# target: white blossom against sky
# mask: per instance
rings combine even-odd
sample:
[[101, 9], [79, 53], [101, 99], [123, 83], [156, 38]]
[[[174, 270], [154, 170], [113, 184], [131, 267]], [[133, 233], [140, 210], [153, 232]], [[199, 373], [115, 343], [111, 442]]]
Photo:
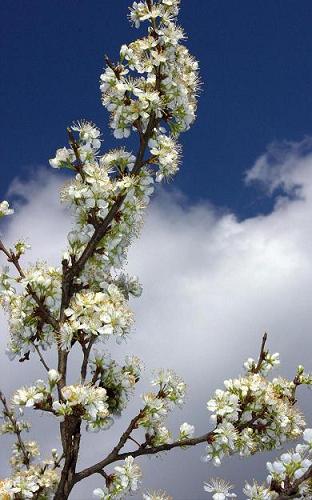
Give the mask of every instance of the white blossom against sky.
[[[271, 349], [281, 353], [281, 373], [291, 375], [299, 363], [312, 370], [312, 311], [311, 304], [312, 270], [311, 262], [312, 248], [312, 164], [311, 141], [307, 139], [301, 143], [276, 145], [257, 160], [247, 173], [246, 182], [258, 181], [269, 195], [279, 190], [272, 213], [238, 221], [233, 213], [211, 205], [207, 199], [192, 206], [182, 192], [160, 191], [151, 204], [141, 238], [133, 246], [129, 255], [129, 267], [132, 273], [138, 275], [144, 287], [143, 297], [132, 302], [136, 315], [136, 329], [126, 343], [113, 352], [136, 354], [142, 358], [147, 368], [171, 367], [187, 381], [189, 388], [187, 401], [183, 410], [175, 412], [171, 420], [172, 431], [185, 421], [195, 425], [196, 433], [203, 433], [210, 426], [206, 403], [215, 389], [221, 387], [224, 379], [237, 376], [242, 370], [242, 363], [248, 357], [257, 355], [262, 334], [267, 330]], [[56, 263], [65, 244], [65, 234], [69, 227], [69, 218], [59, 204], [57, 189], [62, 182], [56, 173], [40, 168], [32, 172], [28, 182], [13, 181], [9, 194], [18, 196], [17, 212], [2, 228], [4, 241], [12, 241], [20, 237], [27, 237], [32, 245], [31, 258], [41, 258]], [[200, 458], [204, 451], [200, 446], [191, 450], [173, 451], [163, 457], [142, 460], [146, 487], [165, 489], [179, 500], [194, 500], [208, 498], [201, 485], [213, 475], [220, 475], [237, 484], [238, 498], [244, 479], [264, 479], [266, 457], [259, 455], [250, 459], [228, 458], [221, 469], [215, 470], [211, 464], [201, 463]], [[7, 394], [20, 385], [42, 375], [40, 364], [8, 362], [4, 354], [7, 332], [5, 317], [1, 316], [1, 331], [0, 384]], [[89, 435], [88, 445], [83, 446], [84, 464], [89, 464], [97, 458], [101, 458], [118, 437], [118, 429], [126, 428], [129, 416], [135, 414], [138, 402], [130, 403], [128, 413], [107, 433]], [[36, 424], [44, 450], [55, 445], [48, 418], [37, 416]], [[78, 500], [90, 498], [93, 487], [102, 485], [99, 475], [73, 491], [71, 498]], [[302, 395], [301, 406], [307, 411], [307, 420], [311, 422], [311, 394], [306, 391]], [[1, 453], [1, 474], [7, 470]]]

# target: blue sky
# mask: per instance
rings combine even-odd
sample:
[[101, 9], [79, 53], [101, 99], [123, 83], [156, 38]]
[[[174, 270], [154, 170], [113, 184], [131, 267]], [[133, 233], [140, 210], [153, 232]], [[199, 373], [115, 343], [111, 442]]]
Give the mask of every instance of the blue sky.
[[[244, 188], [242, 182], [243, 174], [272, 141], [288, 140], [297, 141], [312, 133], [311, 110], [312, 48], [311, 25], [312, 4], [310, 0], [242, 0], [235, 2], [228, 0], [183, 0], [180, 21], [189, 36], [188, 46], [200, 61], [203, 87], [200, 97], [198, 119], [192, 130], [183, 136], [184, 154], [184, 165], [174, 184], [193, 200], [206, 199], [219, 206], [227, 206], [241, 218], [272, 209], [272, 201], [254, 188]], [[0, 159], [1, 163], [0, 196], [4, 194], [11, 179], [17, 175], [26, 175], [31, 167], [46, 164], [56, 149], [65, 143], [65, 127], [75, 119], [84, 118], [92, 120], [103, 129], [106, 148], [114, 144], [111, 134], [107, 129], [107, 115], [100, 102], [98, 83], [105, 52], [114, 60], [121, 44], [138, 36], [136, 30], [132, 29], [126, 19], [129, 0], [34, 0], [27, 2], [20, 0], [2, 0], [0, 7], [2, 48], [0, 93], [2, 120]]]

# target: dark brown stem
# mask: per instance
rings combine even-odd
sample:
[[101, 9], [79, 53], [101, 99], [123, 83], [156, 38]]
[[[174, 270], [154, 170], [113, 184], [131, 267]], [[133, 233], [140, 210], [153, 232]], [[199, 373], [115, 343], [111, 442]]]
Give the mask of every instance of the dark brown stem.
[[134, 443], [139, 447], [142, 445], [137, 441], [137, 440], [130, 436], [129, 437], [128, 439], [132, 441]]
[[265, 347], [267, 340], [267, 338], [268, 336], [266, 332], [263, 336], [262, 341], [260, 352], [257, 364], [252, 371], [252, 373], [258, 374], [260, 370], [263, 362], [265, 361], [267, 354], [267, 350], [266, 352]]
[[38, 354], [40, 361], [44, 367], [47, 372], [51, 371], [50, 370], [50, 369], [45, 360], [38, 346], [34, 343], [34, 347]]
[[86, 379], [88, 363], [91, 350], [93, 345], [95, 341], [95, 338], [91, 338], [87, 346], [86, 346], [83, 344], [81, 344], [83, 352], [83, 360], [81, 368], [81, 381], [82, 385], [84, 383]]
[[65, 457], [64, 453], [63, 453], [58, 460], [54, 463], [53, 470], [54, 470], [60, 467], [60, 465], [62, 461], [62, 459], [63, 461]]
[[67, 499], [75, 483], [74, 479], [78, 457], [81, 437], [80, 431], [81, 425], [81, 419], [82, 418], [70, 415], [65, 417], [64, 422], [62, 422], [62, 437], [65, 460], [57, 490], [54, 497], [54, 500], [63, 500]]
[[195, 446], [201, 443], [207, 443], [213, 439], [214, 430], [197, 438], [192, 438], [152, 447], [146, 447], [145, 443], [136, 450], [131, 452], [118, 453], [122, 446], [120, 446], [121, 442], [125, 441], [129, 438], [127, 435], [131, 427], [130, 434], [132, 431], [131, 424], [133, 424], [135, 420], [139, 420], [137, 416], [132, 422], [124, 435], [112, 452], [103, 460], [92, 466], [83, 470], [75, 475], [75, 481], [76, 483], [98, 472], [109, 465], [117, 461], [125, 460], [128, 456], [137, 457], [145, 455], [154, 455], [160, 452], [170, 450], [178, 447]]
[[61, 398], [61, 394], [60, 392], [62, 388], [66, 385], [67, 368], [67, 364], [68, 356], [69, 352], [64, 350], [60, 349], [58, 353], [58, 371], [61, 376], [61, 378], [58, 384], [59, 397]]
[[105, 473], [105, 471], [104, 470], [100, 470], [99, 472], [98, 470], [98, 474], [99, 474], [103, 477], [105, 478], [106, 484], [109, 482], [109, 475]]
[[94, 373], [91, 381], [91, 385], [95, 385], [98, 380], [99, 377], [102, 373], [102, 369], [101, 368], [97, 366]]
[[76, 164], [73, 166], [80, 175], [83, 181], [85, 179], [85, 175], [83, 169], [83, 163], [81, 160], [78, 143], [76, 141], [72, 131], [68, 126], [67, 131], [70, 146], [74, 152], [76, 159]]

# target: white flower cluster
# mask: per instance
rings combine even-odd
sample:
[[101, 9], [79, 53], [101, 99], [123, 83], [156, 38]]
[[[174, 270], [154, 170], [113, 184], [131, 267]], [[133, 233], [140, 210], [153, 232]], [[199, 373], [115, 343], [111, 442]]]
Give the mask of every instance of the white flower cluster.
[[162, 133], [158, 133], [160, 134], [155, 134], [155, 138], [149, 140], [149, 146], [151, 153], [155, 159], [158, 163], [159, 169], [156, 176], [156, 181], [160, 182], [164, 178], [168, 178], [173, 175], [177, 173], [179, 164], [180, 150], [180, 146], [176, 143], [174, 139]]
[[180, 0], [161, 0], [156, 4], [152, 4], [150, 8], [145, 1], [134, 2], [130, 11], [129, 17], [130, 21], [134, 24], [136, 28], [139, 28], [141, 23], [147, 20], [153, 21], [159, 17], [168, 19], [173, 16], [178, 16]]
[[29, 244], [25, 243], [27, 242], [23, 240], [20, 240], [15, 243], [14, 248], [16, 257], [19, 258], [26, 252], [26, 250], [31, 248]]
[[209, 483], [204, 483], [204, 489], [206, 492], [213, 493], [212, 498], [214, 500], [226, 500], [226, 498], [236, 498], [237, 495], [234, 493], [230, 493], [233, 488], [231, 484], [226, 482], [222, 479], [218, 478], [212, 478]]
[[[152, 23], [147, 36], [121, 47], [119, 64], [115, 67], [110, 63], [101, 77], [101, 88], [103, 95], [103, 104], [111, 114], [111, 126], [117, 139], [129, 136], [132, 128], [145, 131], [152, 116], [168, 125], [174, 136], [189, 128], [195, 118], [196, 106], [196, 96], [198, 85], [198, 64], [189, 53], [187, 49], [178, 43], [185, 37], [183, 31], [177, 26], [174, 18], [178, 15], [178, 1], [166, 0], [150, 5], [146, 2], [135, 2], [130, 10], [130, 19], [137, 28], [141, 22], [148, 21]], [[179, 148], [171, 138], [164, 135], [165, 129], [155, 128], [153, 140], [150, 144], [151, 152], [156, 158], [154, 163], [159, 163], [158, 180], [175, 174], [178, 169]], [[131, 76], [131, 70], [135, 76]]]
[[40, 456], [39, 448], [36, 442], [32, 441], [17, 441], [13, 446], [13, 452], [10, 461], [12, 468], [12, 473], [10, 478], [0, 480], [0, 500], [11, 500], [19, 498], [40, 498], [48, 500], [52, 500], [55, 490], [59, 480], [59, 475], [55, 468], [56, 460], [59, 458], [56, 450], [52, 450], [52, 459], [39, 463], [34, 463], [35, 459]]
[[[72, 130], [78, 132], [79, 136], [79, 141], [77, 144], [76, 152], [82, 162], [92, 161], [93, 160], [101, 145], [99, 129], [91, 123], [84, 121], [76, 123], [72, 128]], [[77, 157], [73, 148], [62, 148], [57, 150], [55, 158], [51, 159], [50, 162], [51, 167], [56, 168], [66, 168], [74, 170], [74, 165], [77, 160]]]
[[[30, 292], [30, 287], [40, 300], [43, 307], [49, 308], [50, 314], [58, 315], [61, 298], [61, 274], [59, 270], [55, 268], [46, 266], [46, 264], [38, 262], [36, 265], [26, 270], [24, 278], [14, 278], [9, 275], [7, 267], [3, 269], [0, 275], [0, 300], [2, 305], [9, 315], [9, 323], [11, 336], [9, 346], [9, 354], [13, 358], [16, 354], [21, 355], [29, 351], [34, 349], [33, 345], [34, 339], [43, 349], [47, 349], [55, 340], [55, 333], [51, 324], [42, 322], [42, 318], [38, 312], [38, 304]], [[25, 248], [17, 243], [17, 249], [21, 254]], [[22, 291], [19, 290], [22, 285]]]
[[[53, 498], [53, 494], [57, 485], [59, 480], [59, 476], [55, 466], [56, 460], [59, 458], [56, 450], [52, 450], [52, 459], [41, 463], [34, 463], [40, 455], [38, 444], [34, 441], [26, 441], [20, 437], [23, 431], [28, 431], [30, 427], [28, 423], [16, 419], [15, 412], [11, 406], [5, 406], [1, 418], [5, 421], [0, 430], [0, 434], [6, 434], [19, 435], [19, 437], [13, 445], [10, 461], [12, 469], [11, 477], [6, 479], [0, 480], [0, 500], [11, 500], [19, 498], [40, 498], [48, 500]], [[44, 398], [45, 388], [42, 381], [38, 381], [35, 388], [19, 390], [13, 398], [13, 403], [23, 406], [33, 406], [40, 405]], [[37, 496], [40, 490], [40, 497]]]
[[[97, 251], [88, 261], [76, 282], [77, 287], [89, 289], [76, 294], [66, 312], [68, 318], [61, 326], [61, 344], [64, 349], [69, 349], [73, 339], [83, 331], [88, 336], [93, 335], [106, 337], [113, 334], [119, 339], [127, 333], [133, 321], [133, 316], [126, 303], [130, 295], [140, 296], [141, 288], [136, 277], [127, 277], [123, 274], [117, 275], [115, 271], [124, 265], [126, 253], [132, 238], [136, 236], [141, 225], [143, 210], [146, 206], [153, 191], [153, 179], [145, 167], [136, 177], [130, 175], [135, 160], [134, 156], [123, 149], [113, 151], [101, 157], [96, 157], [92, 148], [83, 162], [83, 168], [73, 181], [62, 190], [62, 199], [71, 205], [75, 212], [75, 226], [68, 236], [69, 246], [68, 250], [64, 255], [64, 259], [70, 267], [81, 255], [93, 234], [95, 229], [105, 218], [119, 197], [125, 197], [122, 209], [114, 217], [107, 232], [99, 243]], [[90, 123], [87, 137], [97, 136], [97, 132], [93, 131]], [[78, 143], [82, 139], [80, 133]]]
[[[0, 435], [9, 434], [14, 434], [15, 432], [15, 427], [12, 423], [4, 414], [2, 416], [0, 413], [0, 419], [4, 420], [3, 421], [3, 422], [0, 426]], [[29, 423], [22, 420], [17, 420], [16, 422], [16, 426], [19, 432], [28, 431], [29, 431], [30, 427]]]
[[[38, 380], [33, 386], [20, 388], [15, 393], [11, 401], [19, 407], [34, 408], [54, 412], [56, 416], [78, 415], [87, 422], [87, 428], [92, 431], [107, 427], [110, 423], [109, 415], [110, 413], [108, 402], [107, 392], [104, 387], [96, 387], [89, 384], [83, 384], [70, 385], [63, 387], [61, 392], [62, 396], [61, 401], [53, 399], [53, 394], [60, 377], [59, 373], [53, 369], [48, 372], [48, 384], [45, 384], [42, 380]], [[129, 371], [134, 370], [133, 366], [129, 366]], [[127, 375], [128, 379], [130, 375]]]
[[[274, 368], [278, 366], [279, 366], [280, 362], [279, 353], [269, 354], [271, 353], [266, 353], [265, 358], [261, 363], [259, 369], [259, 373], [260, 373], [264, 376], [265, 376]], [[252, 372], [255, 370], [257, 363], [253, 358], [248, 358], [248, 359], [244, 364], [244, 366], [247, 372]]]
[[123, 273], [121, 273], [115, 281], [116, 284], [119, 288], [124, 294], [127, 299], [129, 298], [129, 295], [132, 295], [134, 297], [140, 297], [142, 293], [142, 286], [136, 276], [129, 276]]
[[159, 386], [159, 396], [178, 406], [182, 406], [184, 402], [185, 395], [186, 391], [186, 385], [182, 379], [173, 372], [175, 371], [168, 369], [170, 370], [160, 370], [151, 382], [152, 386]]
[[104, 355], [96, 352], [94, 355], [94, 359], [90, 362], [92, 373], [98, 375], [99, 382], [99, 386], [105, 388], [107, 395], [107, 403], [110, 414], [115, 415], [120, 415], [122, 411], [126, 406], [130, 396], [133, 392], [134, 387], [139, 380], [141, 375], [142, 365], [141, 361], [135, 356], [131, 356], [127, 357], [123, 366], [121, 366], [108, 355]]
[[[62, 200], [69, 204], [75, 213], [75, 225], [68, 237], [69, 247], [63, 258], [70, 266], [80, 257], [94, 233], [95, 229], [102, 223], [118, 199], [124, 197], [124, 204], [111, 221], [109, 229], [98, 244], [97, 251], [89, 260], [77, 281], [77, 285], [84, 286], [88, 285], [96, 291], [104, 289], [113, 281], [112, 274], [112, 269], [119, 269], [124, 264], [126, 253], [132, 238], [136, 236], [141, 225], [143, 212], [149, 202], [150, 197], [153, 191], [153, 179], [146, 167], [142, 169], [137, 175], [130, 175], [135, 163], [135, 157], [122, 148], [108, 153], [102, 156], [97, 156], [98, 139], [91, 139], [98, 136], [98, 130], [92, 125], [85, 122], [83, 129], [79, 133], [79, 137], [75, 143], [70, 142], [72, 149], [67, 150], [71, 165], [77, 172], [76, 178], [62, 190], [61, 196]], [[88, 144], [87, 154], [82, 154], [81, 148], [85, 148]], [[73, 135], [77, 127], [73, 126], [70, 130]]]
[[299, 365], [297, 369], [296, 377], [295, 382], [296, 380], [297, 385], [303, 385], [312, 386], [312, 374], [310, 373], [305, 372], [304, 366], [300, 365]]
[[43, 407], [48, 401], [52, 402], [50, 390], [47, 386], [43, 380], [37, 380], [33, 386], [23, 387], [17, 390], [14, 395], [12, 399], [13, 404], [22, 407], [30, 408], [34, 408], [38, 409]]
[[[22, 450], [20, 445], [18, 442], [13, 445], [12, 453], [10, 461], [11, 466], [15, 469], [19, 468], [25, 465], [25, 461], [24, 450]], [[35, 441], [24, 442], [24, 448], [27, 455], [29, 461], [33, 461], [35, 458], [40, 456], [40, 453], [38, 445]]]
[[23, 387], [17, 390], [14, 395], [12, 399], [12, 403], [18, 406], [22, 407], [39, 409], [43, 409], [47, 406], [50, 410], [52, 402], [52, 397], [51, 395], [56, 386], [57, 383], [60, 379], [60, 375], [55, 369], [51, 369], [48, 373], [48, 386], [44, 381], [39, 379], [35, 382], [33, 386]]
[[130, 456], [126, 458], [123, 466], [116, 466], [114, 469], [114, 473], [109, 477], [108, 484], [103, 489], [99, 488], [93, 491], [94, 496], [98, 497], [104, 500], [111, 500], [119, 498], [123, 498], [127, 495], [133, 492], [137, 491], [142, 475], [140, 467], [135, 463], [133, 457]]
[[133, 314], [130, 310], [123, 294], [116, 285], [111, 284], [107, 288], [106, 292], [96, 292], [85, 290], [75, 294], [69, 306], [65, 311], [67, 320], [62, 326], [60, 333], [62, 345], [64, 349], [70, 349], [71, 343], [76, 334], [83, 333], [88, 337], [94, 336], [100, 339], [106, 339], [110, 336], [113, 335], [120, 339], [128, 332], [133, 322]]
[[195, 431], [195, 427], [185, 422], [180, 427], [180, 431], [179, 440], [184, 441], [182, 440], [188, 439], [192, 437]]
[[[145, 393], [142, 397], [145, 405], [137, 425], [146, 428], [148, 439], [148, 444], [152, 446], [157, 446], [171, 442], [171, 435], [164, 423], [170, 411], [176, 406], [182, 406], [185, 396], [186, 386], [182, 379], [175, 374], [172, 370], [161, 370], [152, 381], [152, 386], [159, 386], [159, 393]], [[186, 425], [182, 427], [182, 431], [192, 433], [191, 426]]]
[[[85, 162], [83, 168], [83, 175], [77, 174], [75, 179], [62, 190], [61, 196], [64, 201], [70, 204], [75, 213], [75, 226], [68, 236], [69, 250], [63, 257], [71, 263], [72, 259], [80, 256], [93, 234], [96, 226], [103, 221], [119, 197], [125, 196], [125, 200], [122, 208], [114, 218], [111, 224], [109, 233], [105, 235], [99, 245], [100, 253], [93, 261], [93, 266], [97, 267], [97, 271], [101, 273], [101, 266], [108, 271], [110, 267], [120, 268], [123, 264], [127, 249], [131, 240], [136, 234], [141, 224], [143, 211], [149, 202], [150, 197], [153, 192], [153, 180], [147, 168], [142, 169], [139, 175], [133, 176], [129, 175], [134, 165], [134, 159], [132, 155], [121, 149], [107, 154], [100, 158]], [[90, 278], [87, 273], [86, 279]]]
[[303, 434], [304, 444], [298, 444], [294, 450], [282, 454], [279, 459], [272, 463], [268, 461], [267, 466], [269, 474], [267, 477], [267, 485], [260, 485], [254, 481], [253, 485], [246, 483], [244, 490], [246, 497], [252, 500], [273, 500], [283, 494], [287, 495], [287, 491], [291, 491], [294, 486], [296, 489], [297, 497], [309, 499], [312, 493], [312, 487], [311, 478], [300, 481], [308, 470], [312, 471], [312, 429], [306, 429]]
[[[279, 446], [287, 439], [294, 439], [300, 435], [305, 424], [302, 416], [294, 406], [294, 397], [295, 383], [277, 377], [271, 383], [260, 374], [262, 370], [267, 374], [268, 368], [277, 364], [277, 356], [272, 356], [268, 354], [263, 363], [265, 368], [259, 367], [259, 373], [254, 373], [253, 369], [247, 373], [245, 377], [224, 382], [225, 390], [216, 390], [214, 397], [206, 403], [208, 410], [212, 412], [211, 420], [217, 425], [211, 440], [207, 447], [206, 461], [213, 460], [215, 465], [220, 465], [222, 457], [236, 453], [245, 456], [264, 450], [270, 450]], [[253, 361], [246, 366], [248, 370], [255, 365]]]
[[2, 217], [13, 214], [14, 213], [14, 209], [12, 209], [9, 207], [9, 203], [5, 200], [0, 203], [0, 217]]
[[246, 498], [248, 498], [252, 500], [273, 500], [276, 495], [275, 493], [271, 491], [268, 487], [264, 485], [260, 485], [256, 482], [255, 482], [251, 485], [247, 483], [246, 484], [244, 490], [243, 488], [243, 492], [246, 496]]
[[108, 424], [109, 411], [107, 401], [107, 394], [105, 389], [101, 387], [96, 387], [89, 385], [81, 385], [77, 384], [75, 385], [65, 386], [62, 390], [62, 395], [63, 401], [53, 401], [52, 408], [58, 416], [73, 415], [71, 414], [80, 415], [82, 419], [88, 422], [87, 429], [92, 431], [101, 428], [106, 428]]
[[31, 466], [29, 469], [15, 472], [9, 479], [0, 480], [0, 500], [11, 500], [19, 498], [23, 499], [34, 498], [38, 498], [37, 495], [40, 489], [41, 496], [39, 497], [48, 500], [52, 500], [54, 492], [59, 480], [59, 476], [57, 471], [51, 468], [36, 466]]

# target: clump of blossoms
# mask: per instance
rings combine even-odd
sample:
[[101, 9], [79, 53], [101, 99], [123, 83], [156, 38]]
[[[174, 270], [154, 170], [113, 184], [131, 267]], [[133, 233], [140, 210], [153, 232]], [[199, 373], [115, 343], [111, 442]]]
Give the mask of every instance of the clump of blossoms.
[[[251, 484], [246, 482], [243, 492], [246, 499], [255, 500], [276, 500], [282, 498], [292, 498], [311, 499], [312, 491], [312, 429], [307, 428], [303, 433], [303, 444], [298, 444], [295, 449], [282, 454], [279, 459], [272, 462], [267, 462], [267, 469], [269, 473], [266, 480], [266, 484], [259, 484], [255, 481]], [[220, 479], [212, 479], [210, 483], [204, 483], [205, 492], [214, 493], [211, 497], [215, 500], [224, 500], [229, 497], [236, 497], [235, 493], [229, 493], [233, 486]]]
[[217, 479], [212, 478], [210, 482], [211, 483], [204, 483], [204, 489], [206, 492], [213, 493], [212, 498], [214, 500], [226, 500], [226, 498], [236, 498], [236, 494], [230, 491], [234, 488], [231, 484], [226, 482], [222, 479], [215, 478]]
[[311, 499], [312, 491], [312, 429], [307, 428], [303, 433], [303, 444], [298, 444], [295, 449], [282, 454], [279, 459], [272, 462], [267, 462], [267, 469], [269, 473], [267, 477], [266, 484], [258, 484], [255, 480], [252, 484], [246, 483], [243, 491], [245, 498], [253, 500], [271, 500], [285, 498], [290, 498]]
[[133, 322], [133, 315], [128, 306], [124, 296], [116, 285], [110, 284], [105, 292], [96, 292], [85, 290], [76, 294], [69, 307], [65, 310], [65, 314], [68, 319], [64, 326], [64, 330], [60, 332], [63, 345], [69, 349], [72, 342], [75, 336], [83, 332], [85, 339], [93, 336], [104, 339], [112, 335], [121, 338], [128, 332]]
[[186, 439], [188, 439], [192, 437], [194, 433], [195, 429], [195, 427], [185, 422], [180, 427], [180, 432], [179, 439], [182, 441]]
[[52, 499], [60, 476], [56, 470], [46, 468], [44, 470], [38, 467], [33, 466], [26, 470], [16, 472], [8, 479], [0, 480], [0, 496], [1, 500], [36, 498], [43, 499]]
[[59, 473], [57, 469], [59, 462], [59, 457], [56, 450], [52, 450], [52, 455], [50, 459], [40, 462], [40, 453], [38, 445], [35, 441], [26, 440], [22, 439], [22, 433], [29, 430], [30, 426], [28, 423], [17, 419], [14, 406], [11, 406], [6, 400], [3, 394], [0, 391], [0, 397], [3, 407], [3, 411], [1, 416], [4, 422], [1, 428], [0, 434], [11, 434], [16, 436], [16, 441], [13, 445], [10, 463], [12, 470], [11, 477], [0, 480], [0, 499], [5, 500], [31, 498], [37, 498], [41, 500], [53, 498], [56, 487], [59, 481]]
[[[134, 460], [138, 457], [201, 444], [207, 445], [206, 459], [218, 465], [224, 457], [236, 453], [245, 456], [282, 445], [285, 440], [297, 438], [303, 431], [304, 420], [296, 406], [296, 390], [301, 385], [312, 385], [312, 376], [300, 366], [293, 381], [278, 377], [270, 381], [266, 376], [279, 362], [278, 355], [266, 352], [264, 339], [258, 362], [250, 358], [245, 365], [245, 376], [225, 382], [225, 388], [217, 391], [208, 403], [213, 428], [196, 438], [194, 425], [184, 422], [176, 433], [168, 431], [166, 420], [170, 412], [184, 403], [186, 384], [171, 370], [160, 370], [152, 381], [155, 391], [143, 393], [142, 406], [107, 456], [83, 469], [78, 467], [83, 423], [92, 431], [107, 430], [114, 422], [113, 417], [121, 415], [141, 376], [141, 362], [135, 357], [127, 357], [123, 365], [112, 359], [105, 350], [113, 337], [118, 343], [129, 334], [134, 321], [129, 299], [141, 296], [142, 288], [137, 278], [124, 273], [129, 246], [140, 232], [145, 212], [157, 182], [171, 178], [180, 168], [181, 149], [178, 140], [180, 133], [189, 129], [195, 118], [199, 83], [197, 63], [183, 44], [185, 36], [176, 19], [180, 4], [179, 0], [144, 0], [134, 2], [129, 13], [130, 22], [137, 28], [146, 21], [148, 27], [144, 36], [122, 47], [116, 63], [106, 58], [107, 66], [100, 78], [103, 105], [110, 114], [110, 126], [116, 139], [126, 139], [132, 132], [139, 140], [134, 152], [123, 146], [103, 153], [100, 128], [84, 119], [67, 128], [68, 145], [57, 150], [50, 162], [51, 168], [70, 170], [73, 178], [61, 190], [61, 201], [71, 210], [73, 222], [60, 263], [55, 268], [42, 261], [24, 268], [22, 260], [29, 245], [20, 239], [9, 249], [0, 240], [0, 250], [13, 269], [4, 267], [0, 277], [0, 301], [9, 316], [10, 333], [9, 356], [25, 363], [36, 354], [47, 374], [47, 381], [38, 380], [30, 386], [18, 389], [9, 404], [0, 391], [0, 399], [3, 409], [0, 433], [14, 436], [11, 477], [0, 481], [0, 499], [67, 500], [76, 484], [96, 473], [105, 477], [105, 487], [94, 490], [95, 495], [106, 500], [125, 498], [138, 489], [142, 472]], [[269, 465], [268, 485], [246, 485], [245, 492], [250, 499], [265, 499], [296, 490], [304, 498], [311, 498], [310, 477], [310, 435], [308, 429], [303, 436], [306, 442]], [[24, 437], [30, 425], [20, 418], [25, 408], [47, 413], [59, 420], [61, 453], [53, 449], [49, 460], [40, 460], [38, 444]], [[219, 480], [204, 485], [216, 500], [234, 497], [230, 485]], [[169, 500], [164, 492], [144, 493], [145, 500]], [[14, 213], [5, 200], [0, 205], [0, 217]], [[81, 363], [76, 356], [74, 371], [70, 363], [73, 349], [81, 356]], [[48, 360], [53, 359], [53, 353], [58, 358], [54, 368], [50, 368]], [[46, 360], [46, 351], [54, 351]]]
[[[19, 277], [11, 276], [7, 267], [4, 268], [0, 278], [0, 301], [2, 306], [9, 315], [9, 324], [11, 336], [9, 346], [9, 353], [11, 357], [22, 356], [34, 350], [34, 342], [45, 350], [51, 346], [55, 340], [55, 331], [53, 325], [55, 321], [55, 317], [58, 313], [61, 301], [61, 274], [59, 270], [53, 267], [49, 267], [44, 263], [38, 262], [26, 270]], [[12, 251], [12, 258], [18, 261], [19, 257], [25, 252], [26, 246], [20, 242], [15, 245], [15, 252]], [[42, 316], [49, 318], [49, 322], [44, 322]], [[39, 306], [42, 314], [39, 315]]]
[[208, 411], [212, 412], [211, 420], [217, 425], [207, 447], [207, 453], [205, 457], [207, 461], [213, 460], [215, 465], [220, 465], [223, 457], [236, 453], [245, 456], [261, 451], [275, 449], [288, 439], [294, 439], [301, 435], [305, 422], [301, 414], [294, 405], [294, 396], [295, 386], [294, 382], [277, 379], [270, 381], [264, 377], [272, 367], [279, 364], [278, 354], [272, 356], [268, 354], [257, 369], [255, 363], [248, 361], [244, 366], [248, 368], [246, 375], [240, 378], [223, 382], [226, 390], [217, 390], [214, 396], [207, 404]]
[[[149, 392], [142, 395], [144, 407], [141, 411], [138, 420], [138, 426], [144, 428], [146, 432], [146, 446], [158, 446], [170, 443], [172, 439], [171, 433], [164, 424], [169, 413], [176, 406], [180, 407], [184, 402], [186, 386], [182, 379], [175, 374], [172, 370], [160, 370], [152, 381], [152, 385], [158, 387], [158, 393]], [[192, 435], [194, 428], [188, 424], [183, 424], [180, 429], [180, 441]]]
[[104, 489], [99, 488], [95, 489], [93, 493], [95, 497], [98, 497], [104, 500], [111, 500], [124, 497], [129, 494], [138, 490], [142, 474], [140, 467], [135, 463], [133, 457], [130, 456], [126, 458], [123, 466], [116, 466], [114, 469], [114, 473], [107, 477], [106, 481], [107, 485]]
[[119, 416], [125, 408], [129, 399], [133, 392], [135, 386], [141, 378], [142, 365], [141, 361], [135, 356], [127, 356], [123, 366], [119, 365], [109, 354], [105, 355], [99, 352], [96, 352], [93, 360], [90, 361], [91, 371], [93, 374], [93, 379], [98, 385], [106, 390], [107, 396], [107, 403], [110, 414]]
[[79, 414], [82, 420], [88, 421], [88, 428], [92, 430], [100, 428], [105, 428], [107, 424], [109, 413], [106, 390], [101, 387], [95, 387], [88, 385], [78, 385], [64, 386], [61, 393], [63, 402], [58, 401], [54, 401], [52, 407], [56, 414], [60, 416]]
[[23, 387], [17, 390], [12, 398], [12, 402], [16, 405], [20, 407], [33, 408], [39, 409], [42, 405], [46, 404], [50, 400], [51, 402], [51, 396], [49, 388], [43, 380], [37, 380], [33, 386]]
[[[213, 411], [226, 414], [226, 418], [233, 418], [233, 412], [237, 413], [231, 423], [223, 424], [223, 415], [212, 419], [217, 422], [216, 430], [208, 437], [212, 443], [208, 447], [210, 455], [207, 459], [213, 459], [216, 466], [220, 464], [222, 457], [239, 451], [241, 455], [247, 455], [263, 449], [272, 449], [280, 447], [286, 439], [293, 439], [302, 434], [304, 443], [296, 445], [295, 449], [282, 454], [278, 460], [267, 463], [268, 474], [266, 484], [246, 483], [243, 493], [251, 500], [273, 500], [291, 498], [310, 499], [312, 494], [312, 428], [303, 430], [304, 422], [300, 414], [294, 410], [296, 389], [301, 385], [312, 386], [311, 374], [306, 373], [303, 366], [299, 366], [292, 382], [281, 377], [275, 378], [270, 382], [266, 380], [268, 387], [268, 396], [274, 398], [271, 405], [266, 401], [264, 405], [260, 396], [257, 400], [257, 408], [253, 408], [250, 414], [252, 418], [245, 427], [243, 416], [244, 412], [237, 406], [244, 403], [244, 395], [248, 394], [248, 404], [252, 403], [253, 396], [251, 391], [242, 391], [237, 401], [231, 400], [232, 406], [220, 391], [216, 391], [216, 397], [208, 402], [208, 407], [213, 407]], [[254, 360], [248, 360], [244, 365], [248, 372], [249, 377], [269, 372], [272, 367], [279, 364], [278, 354], [272, 355], [265, 351], [257, 364]], [[205, 483], [204, 490], [215, 493], [212, 498], [221, 499], [231, 496], [228, 491], [222, 491], [222, 485], [228, 485], [222, 480], [212, 480], [210, 484]], [[225, 385], [232, 390], [233, 386], [238, 387], [238, 383], [226, 380]], [[248, 437], [251, 443], [242, 451], [240, 447], [243, 441], [245, 447]], [[271, 409], [274, 402], [278, 411], [272, 413]], [[261, 419], [257, 418], [257, 411], [261, 411]], [[220, 443], [220, 435], [223, 437]], [[282, 406], [278, 407], [279, 402]]]
[[9, 207], [9, 203], [5, 200], [1, 202], [0, 203], [0, 217], [2, 217], [13, 214], [14, 212], [14, 210]]

